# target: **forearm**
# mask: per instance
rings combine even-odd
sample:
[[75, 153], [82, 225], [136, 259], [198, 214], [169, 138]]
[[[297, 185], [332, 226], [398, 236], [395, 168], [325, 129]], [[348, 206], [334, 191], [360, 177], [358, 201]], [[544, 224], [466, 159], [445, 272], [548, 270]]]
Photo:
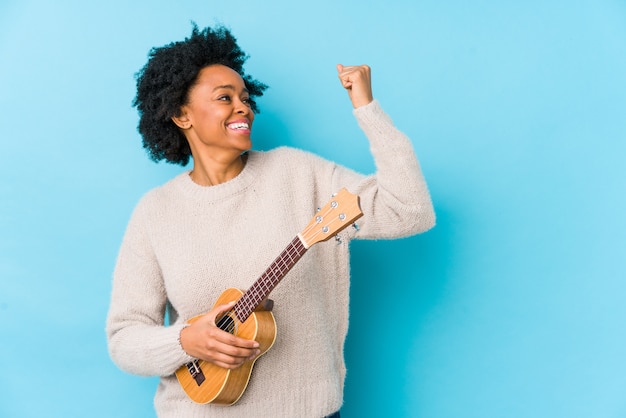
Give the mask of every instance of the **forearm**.
[[142, 229], [137, 222], [131, 221], [120, 250], [114, 274], [111, 298], [106, 327], [109, 351], [112, 359], [121, 369], [134, 374], [145, 375], [170, 375], [181, 365], [191, 359], [183, 350], [179, 340], [181, 331], [185, 324], [165, 326], [164, 320], [167, 298], [160, 268], [148, 244]]
[[368, 138], [376, 167], [375, 175], [367, 177], [354, 186], [354, 192], [360, 195], [364, 216], [358, 238], [391, 238], [411, 235], [425, 231], [433, 227], [435, 222], [435, 215], [428, 188], [412, 145], [408, 138], [394, 126], [390, 118], [381, 108], [376, 100], [369, 104], [355, 109], [354, 113], [360, 126]]
[[109, 353], [115, 364], [121, 369], [129, 373], [147, 376], [165, 376], [173, 374], [181, 365], [192, 360], [181, 348], [179, 340], [181, 331], [184, 325], [164, 326], [146, 325], [113, 318], [108, 323], [107, 329]]

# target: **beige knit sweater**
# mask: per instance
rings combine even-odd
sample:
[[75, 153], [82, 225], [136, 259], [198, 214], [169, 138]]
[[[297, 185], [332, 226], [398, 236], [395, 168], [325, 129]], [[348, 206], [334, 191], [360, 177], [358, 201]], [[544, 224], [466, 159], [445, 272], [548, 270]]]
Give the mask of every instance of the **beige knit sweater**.
[[[110, 355], [118, 366], [129, 373], [162, 376], [155, 398], [155, 407], [159, 417], [290, 417], [323, 417], [341, 407], [345, 372], [343, 350], [348, 324], [349, 276], [349, 241], [353, 238], [374, 239], [406, 236], [427, 230], [434, 225], [434, 213], [426, 184], [409, 140], [395, 126], [375, 101], [353, 111], [368, 139], [377, 169], [376, 175], [364, 176], [309, 153], [285, 147], [266, 152], [250, 152], [244, 170], [232, 181], [206, 188], [193, 183], [187, 171], [146, 194], [137, 205], [126, 231], [115, 267], [107, 330]], [[274, 346], [256, 362], [248, 389], [234, 406], [198, 405], [188, 399], [173, 374], [178, 367], [192, 360], [179, 345], [179, 333], [189, 318], [207, 312], [224, 289], [231, 287], [247, 289], [306, 225], [319, 208], [342, 186], [359, 196], [364, 216], [358, 221], [359, 229], [349, 228], [341, 232], [341, 245], [334, 240], [314, 245], [271, 293], [278, 330]], [[169, 324], [163, 324], [166, 311], [169, 315]]]

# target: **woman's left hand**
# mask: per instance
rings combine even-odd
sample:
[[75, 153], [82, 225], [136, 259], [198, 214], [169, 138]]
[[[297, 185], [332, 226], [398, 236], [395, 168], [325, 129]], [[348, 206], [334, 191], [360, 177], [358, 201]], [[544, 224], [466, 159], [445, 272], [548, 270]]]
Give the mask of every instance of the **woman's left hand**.
[[371, 72], [370, 67], [366, 65], [354, 66], [345, 66], [338, 64], [337, 66], [338, 76], [343, 86], [348, 92], [354, 108], [366, 105], [373, 101], [373, 98], [371, 82]]

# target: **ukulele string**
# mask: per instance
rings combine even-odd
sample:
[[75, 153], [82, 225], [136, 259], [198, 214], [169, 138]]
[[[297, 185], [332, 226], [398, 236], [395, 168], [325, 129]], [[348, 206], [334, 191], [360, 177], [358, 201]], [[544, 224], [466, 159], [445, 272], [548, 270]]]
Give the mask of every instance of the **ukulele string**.
[[298, 237], [295, 237], [292, 241], [274, 261], [251, 287], [242, 296], [237, 302], [233, 308], [236, 317], [240, 323], [246, 319], [263, 301], [284, 276], [297, 262], [304, 253], [306, 249]]
[[[341, 219], [339, 215], [331, 218], [330, 222], [325, 222], [332, 213], [337, 211], [338, 206], [327, 205], [323, 210], [317, 213], [316, 217], [320, 217], [320, 222], [314, 223], [306, 227], [301, 235], [314, 239], [320, 235], [328, 235], [332, 230], [331, 237], [339, 228], [334, 226], [335, 222], [345, 223], [346, 219]], [[220, 319], [220, 323], [224, 320], [227, 322], [217, 326], [226, 331], [234, 335], [238, 326], [237, 313], [232, 309]], [[295, 264], [293, 255], [298, 259], [300, 255], [297, 248], [290, 248], [286, 252], [280, 255], [277, 260], [281, 262], [286, 266], [289, 264]], [[274, 281], [273, 275], [279, 275], [273, 270], [269, 276]], [[277, 270], [284, 267], [277, 263]], [[245, 308], [250, 308], [244, 301]], [[284, 256], [288, 256], [291, 260], [287, 260]], [[324, 228], [329, 228], [325, 232]], [[242, 302], [241, 298], [238, 302]]]
[[222, 330], [231, 334], [236, 335], [239, 323], [237, 316], [234, 309], [231, 309], [222, 315], [218, 321], [216, 325]]
[[243, 307], [254, 309], [277, 284], [284, 275], [298, 260], [303, 253], [298, 247], [299, 241], [295, 237], [291, 244], [277, 257], [263, 274], [260, 279], [253, 284], [245, 296], [250, 296], [247, 301], [242, 301]]

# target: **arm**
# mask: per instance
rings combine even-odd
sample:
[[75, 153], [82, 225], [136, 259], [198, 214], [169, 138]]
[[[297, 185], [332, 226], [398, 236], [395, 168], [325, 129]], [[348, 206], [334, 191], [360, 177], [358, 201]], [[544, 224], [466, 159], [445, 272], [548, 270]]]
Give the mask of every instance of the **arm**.
[[348, 185], [351, 192], [359, 194], [364, 217], [358, 222], [361, 228], [357, 238], [392, 238], [411, 235], [428, 230], [434, 226], [435, 216], [428, 189], [412, 145], [408, 138], [394, 126], [392, 120], [384, 112], [377, 101], [373, 99], [370, 68], [366, 66], [337, 66], [340, 81], [349, 94], [357, 121], [369, 140], [370, 148], [376, 164], [376, 173], [365, 178], [359, 177], [338, 167], [333, 180], [337, 187]]
[[160, 268], [149, 241], [148, 234], [142, 223], [146, 216], [141, 202], [130, 220], [122, 242], [113, 276], [113, 284], [106, 329], [110, 356], [120, 369], [137, 375], [167, 375], [173, 373], [179, 365], [192, 360], [180, 346], [179, 337], [183, 324], [166, 327], [164, 321], [167, 298]]
[[173, 374], [180, 366], [198, 357], [226, 368], [237, 368], [246, 359], [257, 354], [257, 342], [242, 339], [220, 330], [214, 324], [215, 317], [231, 307], [227, 305], [218, 306], [193, 324], [178, 323], [165, 327], [164, 320], [167, 295], [158, 261], [150, 243], [149, 235], [144, 222], [149, 218], [143, 201], [137, 208], [130, 221], [122, 243], [114, 273], [113, 286], [106, 328], [110, 355], [112, 359], [122, 370], [139, 375], [158, 375], [163, 376]]

